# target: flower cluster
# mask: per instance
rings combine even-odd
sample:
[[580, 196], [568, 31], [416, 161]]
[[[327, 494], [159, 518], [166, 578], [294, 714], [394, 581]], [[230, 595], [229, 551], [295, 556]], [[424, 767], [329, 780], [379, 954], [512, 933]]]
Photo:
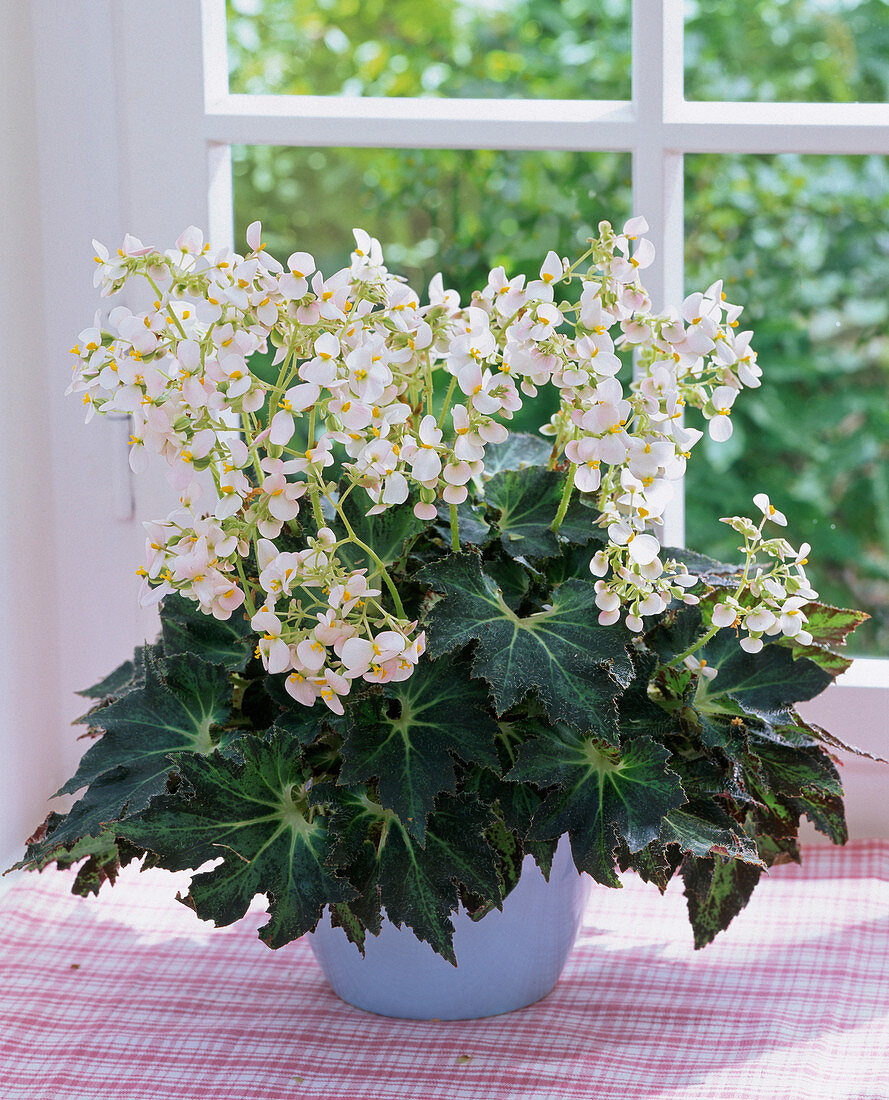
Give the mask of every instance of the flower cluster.
[[[656, 315], [639, 277], [654, 255], [643, 218], [633, 218], [617, 234], [607, 222], [574, 264], [549, 251], [535, 279], [511, 278], [498, 266], [466, 305], [435, 276], [424, 303], [404, 279], [387, 271], [379, 242], [357, 229], [349, 265], [326, 277], [307, 252], [294, 252], [283, 265], [264, 249], [259, 222], [248, 227], [248, 253], [212, 252], [193, 226], [165, 253], [128, 236], [115, 256], [96, 242], [96, 284], [107, 297], [134, 281], [148, 293], [143, 310], [118, 306], [80, 333], [70, 391], [80, 393], [88, 413], [124, 413], [132, 417], [131, 466], [140, 471], [153, 451], [165, 460], [181, 506], [164, 521], [149, 524], [142, 599], [148, 602], [175, 590], [221, 620], [243, 606], [260, 638], [256, 651], [270, 672], [286, 674], [287, 691], [308, 706], [319, 697], [336, 711], [354, 679], [381, 681], [409, 677], [425, 645], [375, 550], [356, 537], [343, 508], [348, 493], [372, 516], [407, 502], [424, 522], [449, 509], [457, 549], [457, 508], [484, 479], [488, 448], [504, 443], [512, 416], [546, 384], [559, 390], [559, 409], [542, 431], [553, 439], [552, 464], [566, 470], [565, 494], [554, 531], [573, 492], [592, 494], [609, 541], [591, 562], [603, 624], [623, 620], [636, 632], [674, 598], [695, 603], [694, 578], [672, 560], [662, 560], [659, 533], [672, 490], [702, 432], [682, 423], [685, 407], [701, 409], [714, 441], [730, 437], [732, 404], [740, 390], [761, 384], [750, 332], [738, 332], [740, 308], [727, 302], [720, 282], [686, 299], [679, 310]], [[743, 620], [752, 643], [788, 618], [808, 590], [794, 585], [790, 569], [745, 578], [747, 597], [760, 599], [754, 611], [738, 598], [718, 615]], [[272, 350], [278, 378], [269, 383], [251, 365], [251, 356]], [[743, 528], [751, 549], [780, 557], [776, 540], [758, 541]], [[367, 565], [351, 569], [357, 548]]]
[[[762, 636], [783, 635], [805, 645], [812, 644], [813, 636], [806, 628], [805, 606], [819, 597], [808, 581], [805, 570], [811, 548], [806, 542], [797, 551], [783, 537], [763, 538], [763, 530], [767, 521], [786, 527], [786, 517], [772, 505], [766, 494], [756, 494], [754, 502], [762, 514], [758, 525], [746, 517], [725, 517], [720, 521], [728, 524], [744, 538], [744, 545], [738, 548], [745, 554], [745, 566], [736, 590], [719, 601], [712, 610], [711, 621], [714, 628], [733, 626], [746, 630], [739, 643], [746, 652], [757, 653], [763, 646]], [[769, 563], [765, 568], [760, 562], [764, 559]]]

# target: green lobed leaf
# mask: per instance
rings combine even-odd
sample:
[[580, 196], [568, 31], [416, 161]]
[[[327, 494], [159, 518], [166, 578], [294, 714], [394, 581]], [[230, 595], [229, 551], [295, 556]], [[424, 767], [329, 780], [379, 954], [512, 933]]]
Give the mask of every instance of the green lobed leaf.
[[121, 835], [155, 854], [157, 866], [170, 870], [194, 869], [221, 856], [222, 863], [210, 871], [195, 875], [183, 900], [202, 918], [224, 927], [243, 917], [256, 894], [267, 894], [269, 920], [259, 932], [261, 940], [275, 949], [315, 928], [325, 905], [349, 901], [355, 892], [327, 864], [333, 842], [326, 817], [309, 807], [304, 788], [310, 774], [301, 760], [298, 743], [286, 736], [264, 739], [248, 735], [239, 741], [230, 755], [180, 756], [176, 762], [190, 793], [165, 796], [118, 826]]
[[716, 854], [704, 858], [686, 857], [681, 869], [693, 932], [695, 949], [702, 948], [711, 942], [719, 932], [727, 928], [731, 921], [747, 904], [762, 872], [758, 866], [737, 860], [725, 860]]
[[534, 816], [529, 838], [549, 839], [569, 832], [575, 864], [605, 886], [619, 887], [613, 856], [620, 840], [634, 853], [658, 838], [663, 817], [686, 802], [678, 777], [665, 766], [670, 754], [665, 748], [643, 737], [622, 744], [620, 754], [603, 752], [601, 745], [563, 725], [548, 727], [540, 725], [537, 738], [521, 746], [516, 764], [506, 778], [515, 782], [532, 782], [544, 787], [553, 787]]
[[845, 646], [848, 635], [870, 617], [862, 611], [834, 607], [813, 601], [801, 608], [807, 619], [806, 629], [813, 635], [813, 642], [805, 646], [799, 644], [794, 638], [781, 639], [782, 644], [788, 646], [796, 658], [808, 658], [835, 678], [851, 666], [851, 659], [837, 653], [835, 649]]
[[420, 661], [409, 680], [387, 683], [381, 692], [369, 694], [351, 704], [345, 714], [345, 739], [341, 749], [343, 762], [339, 783], [349, 785], [375, 777], [381, 804], [395, 812], [404, 826], [420, 843], [424, 842], [426, 819], [438, 794], [457, 790], [453, 756], [489, 767], [499, 767], [494, 740], [499, 725], [486, 713], [487, 693], [482, 683], [470, 679], [465, 668], [444, 657], [436, 661]]
[[630, 653], [636, 675], [618, 700], [619, 723], [622, 739], [627, 740], [642, 735], [658, 740], [679, 732], [678, 719], [650, 698], [648, 688], [658, 666], [657, 658], [652, 654]]
[[751, 731], [749, 741], [751, 758], [756, 770], [757, 778], [766, 784], [775, 801], [798, 817], [804, 813], [819, 830], [827, 835], [836, 844], [845, 844], [848, 836], [842, 800], [842, 784], [838, 771], [826, 752], [816, 746], [794, 746], [782, 744]]
[[73, 793], [88, 785], [86, 793], [43, 841], [46, 849], [71, 844], [85, 836], [97, 836], [104, 824], [116, 821], [124, 812], [133, 813], [146, 806], [151, 798], [164, 792], [172, 766], [167, 754], [185, 750], [199, 754], [211, 752], [214, 747], [213, 728], [225, 722], [229, 714], [232, 689], [224, 666], [208, 664], [190, 653], [159, 660], [148, 655], [145, 666], [145, 683], [94, 714], [104, 731], [83, 756], [75, 776], [64, 785], [57, 794]]
[[118, 697], [131, 688], [141, 683], [144, 677], [144, 654], [147, 647], [136, 647], [133, 660], [127, 660], [113, 670], [110, 674], [94, 685], [76, 693], [89, 698], [102, 699]]
[[783, 646], [772, 643], [765, 645], [759, 653], [748, 653], [740, 649], [735, 632], [731, 627], [719, 631], [701, 651], [709, 666], [718, 669], [718, 675], [707, 687], [707, 699], [717, 705], [715, 701], [729, 694], [743, 706], [757, 711], [772, 712], [784, 710], [792, 703], [813, 698], [832, 682], [832, 676], [808, 659], [795, 659], [790, 651]]
[[532, 559], [554, 557], [560, 553], [560, 538], [583, 544], [602, 537], [594, 524], [596, 513], [574, 497], [561, 524], [558, 536], [550, 529], [559, 507], [566, 479], [564, 474], [541, 467], [527, 467], [520, 470], [505, 470], [493, 476], [485, 487], [485, 502], [498, 513], [494, 526], [500, 534], [502, 546], [509, 555]]
[[417, 937], [429, 943], [435, 951], [456, 966], [452, 942], [454, 929], [450, 917], [459, 905], [459, 886], [477, 896], [484, 903], [499, 907], [502, 895], [497, 861], [484, 833], [495, 821], [489, 809], [468, 793], [441, 796], [427, 822], [424, 848], [404, 828], [393, 813], [372, 802], [363, 788], [329, 788], [312, 795], [329, 802], [333, 818], [331, 829], [338, 839], [330, 861], [350, 882], [358, 878], [365, 896], [376, 888], [388, 919], [399, 925], [407, 925]]
[[536, 689], [551, 720], [564, 720], [615, 745], [618, 740], [615, 700], [621, 686], [627, 686], [634, 672], [624, 646], [629, 637], [620, 626], [599, 627], [593, 583], [569, 579], [553, 591], [549, 608], [521, 617], [510, 608], [476, 556], [461, 553], [425, 567], [417, 576], [445, 596], [431, 610], [428, 620], [428, 651], [433, 658], [478, 641], [473, 657], [473, 675], [483, 677], [490, 683], [498, 715], [508, 711], [532, 689]]
[[[480, 547], [489, 541], [491, 528], [481, 513], [484, 509], [475, 507], [468, 498], [466, 501], [457, 506], [458, 532], [461, 543]], [[451, 540], [450, 525], [450, 507], [445, 503], [440, 503], [437, 507], [437, 512], [441, 536], [446, 545], [450, 545]]]
[[683, 853], [690, 853], [700, 858], [716, 853], [728, 859], [736, 859], [762, 866], [755, 842], [744, 832], [743, 828], [713, 802], [700, 799], [693, 799], [683, 806], [670, 811], [663, 819], [659, 839], [662, 844], [677, 844]]
[[164, 656], [169, 657], [179, 654], [192, 653], [208, 663], [222, 665], [230, 671], [244, 669], [255, 645], [253, 628], [241, 610], [236, 610], [228, 620], [220, 620], [202, 613], [196, 603], [174, 592], [163, 600], [160, 611]]
[[620, 844], [616, 854], [617, 862], [621, 871], [632, 870], [644, 881], [655, 884], [662, 895], [665, 891], [682, 860], [682, 855], [676, 845], [665, 846], [658, 841], [653, 841], [637, 852], [631, 853], [624, 843]]
[[527, 433], [511, 432], [503, 443], [491, 446], [487, 450], [485, 458], [485, 473], [489, 478], [505, 470], [518, 470], [528, 466], [546, 466], [552, 453], [553, 445], [543, 437]]

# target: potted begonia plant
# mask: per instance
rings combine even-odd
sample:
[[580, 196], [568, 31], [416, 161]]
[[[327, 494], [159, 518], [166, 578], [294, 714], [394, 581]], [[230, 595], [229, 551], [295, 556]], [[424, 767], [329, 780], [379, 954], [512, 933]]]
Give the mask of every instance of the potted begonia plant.
[[[360, 967], [384, 926], [402, 927], [445, 972], [461, 971], [453, 943], [454, 919], [491, 925], [525, 880], [548, 875], [558, 848], [569, 867], [569, 922], [576, 924], [578, 870], [608, 888], [630, 869], [663, 891], [674, 874], [683, 877], [696, 946], [706, 945], [739, 912], [770, 865], [799, 858], [797, 831], [802, 816], [840, 845], [847, 839], [833, 736], [802, 719], [793, 706], [820, 693], [849, 662], [838, 650], [865, 614], [821, 605], [804, 569], [809, 548], [784, 540], [785, 517], [761, 493], [753, 517], [723, 517], [739, 536], [739, 560], [731, 565], [661, 544], [664, 512], [702, 430], [691, 425], [690, 409], [717, 442], [730, 437], [732, 403], [763, 374], [739, 315], [718, 282], [668, 313], [654, 313], [639, 275], [654, 257], [643, 218], [615, 231], [607, 221], [575, 262], [549, 252], [534, 281], [496, 269], [467, 303], [434, 277], [426, 301], [384, 265], [379, 243], [358, 229], [349, 266], [326, 277], [304, 251], [280, 263], [265, 251], [258, 222], [248, 227], [246, 255], [212, 251], [192, 226], [164, 253], [128, 236], [115, 254], [96, 244], [95, 283], [106, 297], [136, 285], [150, 290], [146, 309], [117, 306], [79, 334], [70, 388], [93, 413], [132, 416], [131, 465], [141, 471], [153, 452], [165, 460], [180, 506], [148, 529], [141, 601], [160, 603], [161, 634], [93, 688], [84, 722], [93, 740], [63, 794], [82, 792], [66, 814], [52, 813], [31, 839], [21, 867], [79, 866], [74, 892], [91, 894], [134, 858], [148, 867], [200, 870], [182, 901], [219, 926], [238, 920], [258, 893], [269, 898], [261, 939], [275, 949], [327, 922]], [[509, 433], [510, 420], [543, 387], [556, 387], [559, 408], [538, 434]], [[444, 1012], [384, 1007], [355, 995], [355, 1003], [406, 1015]], [[463, 1016], [528, 1002], [528, 993], [493, 1009], [464, 1004]], [[273, 351], [272, 375], [255, 365]]]

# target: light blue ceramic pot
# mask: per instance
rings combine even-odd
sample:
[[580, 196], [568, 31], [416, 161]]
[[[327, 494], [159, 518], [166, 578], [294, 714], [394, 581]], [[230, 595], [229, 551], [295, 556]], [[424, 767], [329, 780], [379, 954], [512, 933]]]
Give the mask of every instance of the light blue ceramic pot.
[[385, 919], [379, 937], [367, 936], [364, 958], [340, 928], [332, 928], [327, 912], [308, 941], [334, 993], [353, 1006], [382, 1015], [410, 1019], [468, 1019], [501, 1014], [532, 1004], [548, 994], [555, 986], [576, 938], [591, 880], [576, 873], [567, 837], [561, 839], [548, 883], [530, 856], [525, 857], [520, 881], [504, 901], [502, 911], [494, 911], [474, 923], [462, 909], [452, 917], [455, 927], [454, 946], [458, 964], [456, 969], [405, 928], [400, 929]]

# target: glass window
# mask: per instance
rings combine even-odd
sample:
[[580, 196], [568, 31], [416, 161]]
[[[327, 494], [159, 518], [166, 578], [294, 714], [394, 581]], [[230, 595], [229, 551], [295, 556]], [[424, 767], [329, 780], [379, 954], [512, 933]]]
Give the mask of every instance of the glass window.
[[889, 97], [889, 4], [884, 0], [685, 0], [685, 89], [688, 100], [866, 102], [885, 102]]
[[548, 0], [443, 0], [426, 4], [405, 0], [227, 0], [230, 85], [233, 93], [377, 96], [435, 96], [485, 98], [630, 98], [630, 0]]
[[713, 517], [749, 513], [751, 496], [764, 488], [789, 518], [791, 540], [812, 542], [812, 581], [828, 602], [868, 609], [874, 618], [854, 635], [857, 653], [889, 653], [889, 296], [889, 157], [755, 156], [696, 155], [686, 158], [686, 276], [688, 289], [702, 289], [724, 274], [728, 299], [745, 307], [740, 328], [753, 327], [764, 386], [743, 394], [735, 405], [733, 437], [721, 446], [702, 439], [699, 461], [690, 463], [686, 481], [687, 542], [720, 558], [732, 558], [737, 536]]

